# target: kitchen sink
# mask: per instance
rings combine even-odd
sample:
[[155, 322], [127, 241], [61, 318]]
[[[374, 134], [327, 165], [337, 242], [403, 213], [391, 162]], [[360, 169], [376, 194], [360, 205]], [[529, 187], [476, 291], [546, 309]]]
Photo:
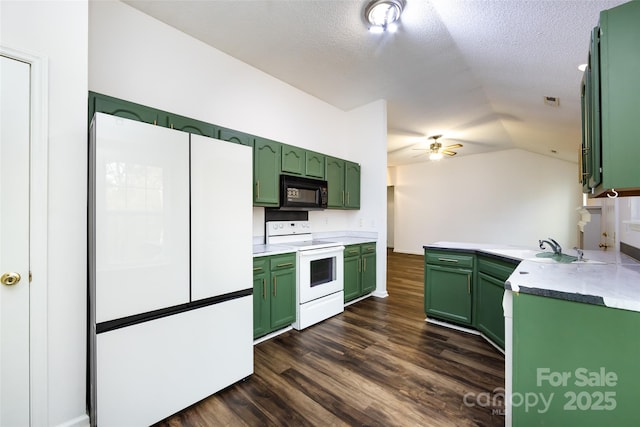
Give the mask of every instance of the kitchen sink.
[[[574, 256], [563, 254], [557, 255], [550, 253], [541, 253], [532, 258], [528, 258], [525, 260], [539, 263], [560, 264], [605, 264], [605, 262], [597, 261], [586, 259], [578, 260], [578, 258]], [[543, 256], [543, 254], [548, 254], [547, 256]]]

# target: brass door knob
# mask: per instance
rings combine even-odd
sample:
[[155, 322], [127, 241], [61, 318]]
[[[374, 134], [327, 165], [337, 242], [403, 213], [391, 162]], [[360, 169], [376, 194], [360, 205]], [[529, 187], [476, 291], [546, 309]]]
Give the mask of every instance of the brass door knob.
[[5, 285], [10, 286], [17, 284], [20, 280], [21, 279], [21, 275], [19, 273], [15, 272], [7, 272], [9, 273], [4, 273], [0, 278], [0, 282]]

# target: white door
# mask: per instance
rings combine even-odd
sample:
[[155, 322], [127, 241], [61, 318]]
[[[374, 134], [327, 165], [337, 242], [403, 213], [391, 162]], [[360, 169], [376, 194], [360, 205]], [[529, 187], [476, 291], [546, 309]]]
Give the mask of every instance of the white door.
[[252, 229], [246, 225], [252, 223], [252, 162], [251, 147], [196, 135], [191, 135], [191, 258], [192, 300], [197, 300], [252, 288], [251, 272], [246, 266], [252, 264]]
[[29, 237], [29, 172], [30, 120], [29, 112], [30, 94], [30, 65], [4, 56], [0, 56], [0, 204], [0, 273], [1, 277], [0, 292], [0, 426], [29, 426]]
[[189, 138], [187, 133], [97, 112], [92, 127], [92, 144], [95, 148], [95, 211], [95, 248], [96, 276], [95, 291], [96, 323], [104, 322], [189, 302]]

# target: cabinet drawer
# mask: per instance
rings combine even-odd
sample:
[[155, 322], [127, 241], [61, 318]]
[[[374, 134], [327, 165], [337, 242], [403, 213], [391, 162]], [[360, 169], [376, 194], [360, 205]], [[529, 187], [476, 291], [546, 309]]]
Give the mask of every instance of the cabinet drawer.
[[255, 275], [259, 274], [264, 273], [269, 270], [268, 269], [268, 257], [261, 257], [257, 258], [253, 258], [253, 274]]
[[360, 255], [361, 251], [361, 246], [357, 244], [353, 245], [347, 245], [344, 250], [344, 258], [356, 257]]
[[511, 264], [509, 263], [487, 258], [479, 258], [478, 263], [478, 271], [479, 271], [502, 281], [504, 282], [513, 272], [518, 264]]
[[291, 254], [286, 254], [274, 256], [270, 257], [270, 269], [272, 272], [277, 270], [284, 269], [288, 269], [295, 268], [296, 261], [296, 257], [295, 252]]
[[376, 244], [374, 243], [367, 243], [361, 245], [361, 250], [362, 254], [373, 253], [377, 252], [376, 251]]
[[426, 252], [425, 261], [427, 264], [442, 265], [467, 268], [473, 268], [474, 256], [475, 255], [462, 253], [440, 252]]

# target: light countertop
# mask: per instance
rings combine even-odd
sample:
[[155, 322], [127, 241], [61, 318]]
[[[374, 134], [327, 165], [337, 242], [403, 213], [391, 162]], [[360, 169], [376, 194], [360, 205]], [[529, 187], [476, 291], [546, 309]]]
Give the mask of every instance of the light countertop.
[[[314, 238], [318, 240], [329, 241], [339, 243], [342, 245], [347, 245], [377, 242], [377, 233], [363, 232], [324, 232], [322, 233], [314, 233]], [[273, 255], [291, 252], [296, 252], [296, 247], [290, 246], [283, 244], [272, 244], [254, 243], [253, 248], [253, 257], [257, 257]]]
[[[560, 263], [535, 257], [541, 251], [537, 248], [502, 245], [449, 242], [437, 242], [423, 247], [426, 249], [444, 249], [493, 255], [508, 260], [521, 262], [506, 282], [505, 288], [514, 292], [519, 292], [611, 307], [640, 312], [640, 262], [620, 252], [608, 251], [583, 251], [586, 262]], [[576, 255], [574, 250], [563, 250], [565, 254]]]

